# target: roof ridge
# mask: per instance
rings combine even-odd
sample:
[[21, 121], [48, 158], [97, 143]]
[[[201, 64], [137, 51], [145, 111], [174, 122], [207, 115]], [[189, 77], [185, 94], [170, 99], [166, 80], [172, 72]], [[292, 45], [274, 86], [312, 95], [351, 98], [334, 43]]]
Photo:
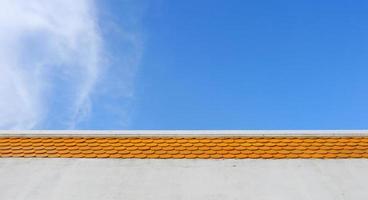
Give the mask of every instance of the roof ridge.
[[250, 136], [273, 136], [277, 137], [288, 136], [368, 136], [368, 130], [0, 130], [0, 137], [17, 136], [21, 137], [38, 136], [42, 137], [45, 136], [90, 136], [97, 137], [114, 136], [118, 137], [123, 136], [123, 137], [130, 136], [185, 136]]

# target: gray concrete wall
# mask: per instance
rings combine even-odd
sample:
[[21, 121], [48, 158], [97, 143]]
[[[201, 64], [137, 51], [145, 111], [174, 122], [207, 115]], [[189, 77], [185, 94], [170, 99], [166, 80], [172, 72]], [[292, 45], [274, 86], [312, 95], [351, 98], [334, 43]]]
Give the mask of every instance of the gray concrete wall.
[[231, 160], [135, 160], [113, 159], [33, 159], [7, 159], [1, 158], [0, 163], [0, 200], [124, 200], [232, 200], [236, 199], [279, 200], [337, 200], [341, 199], [362, 200], [368, 199], [368, 160]]

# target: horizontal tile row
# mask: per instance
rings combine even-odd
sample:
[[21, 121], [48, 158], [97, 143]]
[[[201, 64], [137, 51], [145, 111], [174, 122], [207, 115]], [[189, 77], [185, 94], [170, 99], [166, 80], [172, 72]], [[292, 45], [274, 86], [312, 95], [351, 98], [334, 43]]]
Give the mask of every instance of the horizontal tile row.
[[167, 158], [179, 158], [220, 159], [233, 158], [237, 159], [254, 158], [273, 159], [288, 158], [292, 159], [299, 158], [368, 158], [368, 137], [189, 137], [86, 137], [4, 137], [0, 139], [0, 157], [39, 157], [62, 158]]

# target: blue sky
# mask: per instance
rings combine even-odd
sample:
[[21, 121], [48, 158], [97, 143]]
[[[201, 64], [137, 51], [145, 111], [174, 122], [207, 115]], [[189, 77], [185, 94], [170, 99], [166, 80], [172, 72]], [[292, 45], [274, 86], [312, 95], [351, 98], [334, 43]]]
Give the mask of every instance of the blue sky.
[[144, 21], [147, 38], [145, 52], [137, 79], [137, 108], [131, 128], [140, 129], [360, 129], [367, 128], [368, 110], [368, 69], [367, 65], [368, 45], [368, 4], [364, 1], [349, 2], [345, 1], [234, 1], [163, 1], [159, 6], [147, 11]]
[[[19, 120], [19, 116], [8, 109], [0, 117], [11, 117], [9, 122], [0, 124], [2, 128], [29, 129], [214, 129], [366, 129], [368, 116], [368, 56], [368, 3], [364, 1], [243, 1], [237, 0], [227, 1], [193, 0], [181, 1], [115, 1], [94, 2], [87, 1], [75, 11], [77, 19], [80, 13], [92, 13], [86, 17], [84, 24], [92, 23], [83, 29], [70, 29], [81, 35], [88, 35], [92, 38], [80, 46], [81, 55], [87, 55], [88, 60], [65, 60], [56, 63], [66, 68], [71, 65], [81, 69], [72, 76], [58, 72], [49, 93], [39, 89], [41, 94], [29, 102], [42, 108], [39, 115]], [[17, 112], [31, 113], [33, 107], [18, 106]], [[91, 64], [90, 60], [98, 60], [94, 70], [83, 66]], [[0, 104], [0, 110], [14, 106], [14, 102]], [[76, 83], [87, 89], [74, 91]], [[49, 77], [39, 85], [49, 84]], [[86, 78], [86, 82], [80, 82], [78, 77]], [[62, 49], [73, 55], [74, 50]], [[67, 24], [58, 23], [61, 29]], [[12, 89], [2, 89], [10, 94]], [[85, 69], [90, 69], [90, 73], [84, 74]], [[26, 88], [33, 95], [33, 88]], [[46, 26], [42, 30], [52, 31]], [[59, 40], [56, 36], [49, 41]], [[55, 63], [45, 62], [47, 66]], [[90, 48], [97, 50], [91, 53]], [[78, 96], [83, 91], [84, 96]]]

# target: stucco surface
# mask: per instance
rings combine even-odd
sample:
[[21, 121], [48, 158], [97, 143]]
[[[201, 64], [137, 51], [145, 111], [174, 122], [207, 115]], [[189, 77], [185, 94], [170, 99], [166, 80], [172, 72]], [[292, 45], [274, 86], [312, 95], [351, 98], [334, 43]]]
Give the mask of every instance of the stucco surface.
[[69, 159], [1, 158], [0, 163], [0, 200], [7, 200], [112, 200], [124, 199], [133, 200], [171, 200], [175, 199], [188, 200], [212, 199], [217, 200], [231, 199], [286, 200], [305, 200], [309, 199], [334, 200], [345, 199], [364, 200], [368, 199], [368, 159], [317, 160], [312, 159], [282, 160], [254, 160], [250, 159], [240, 160], [162, 160], [148, 159], [144, 160], [120, 159]]

